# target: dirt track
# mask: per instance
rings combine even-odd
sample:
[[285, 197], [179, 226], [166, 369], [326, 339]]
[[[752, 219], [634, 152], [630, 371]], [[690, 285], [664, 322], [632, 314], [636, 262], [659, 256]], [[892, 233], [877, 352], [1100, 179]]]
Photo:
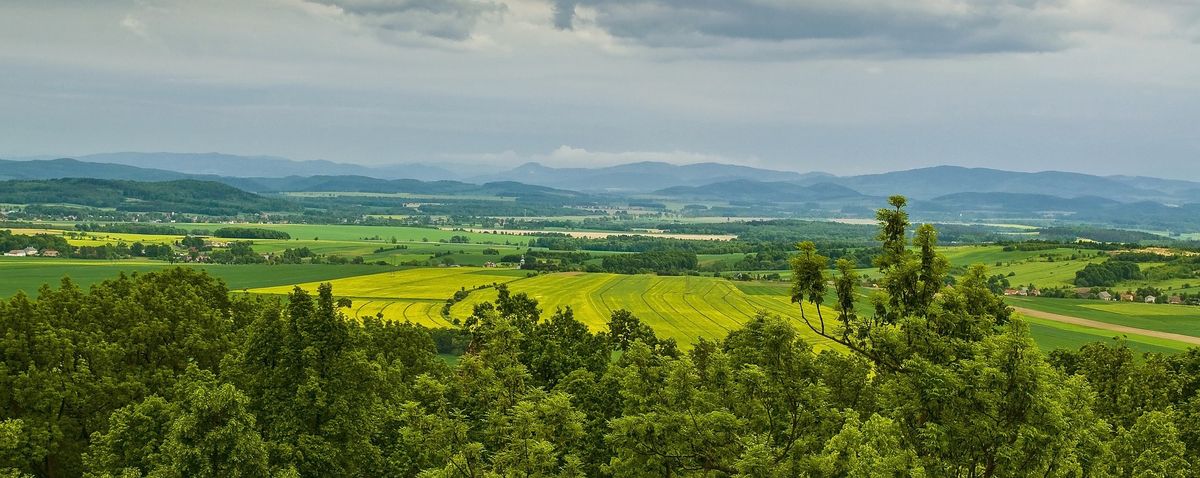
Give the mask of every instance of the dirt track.
[[1191, 344], [1200, 345], [1200, 337], [1136, 328], [1064, 315], [1018, 307], [1011, 307], [1014, 311], [1027, 316], [1071, 324], [1128, 334], [1132, 334], [1171, 340]]

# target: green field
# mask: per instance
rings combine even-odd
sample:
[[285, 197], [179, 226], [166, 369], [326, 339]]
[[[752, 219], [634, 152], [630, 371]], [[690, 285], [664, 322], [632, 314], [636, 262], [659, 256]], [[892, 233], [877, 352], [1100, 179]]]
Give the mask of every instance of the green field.
[[73, 235], [68, 240], [72, 245], [81, 246], [96, 246], [108, 244], [116, 244], [122, 242], [129, 244], [140, 242], [144, 244], [169, 244], [177, 241], [183, 236], [122, 233], [66, 231], [58, 229], [7, 228], [14, 234], [20, 234], [31, 235], [36, 234], [65, 235], [69, 232]]
[[[1096, 251], [1071, 248], [1059, 248], [1035, 251], [1004, 251], [1003, 246], [986, 245], [982, 246], [955, 246], [938, 249], [956, 266], [969, 266], [975, 264], [987, 265], [989, 275], [998, 274], [1008, 276], [1009, 282], [1014, 285], [1035, 285], [1041, 288], [1051, 287], [1072, 286], [1076, 271], [1081, 270], [1087, 263], [1102, 262], [1105, 258], [1096, 256]], [[1046, 255], [1054, 256], [1054, 261], [1049, 260]], [[1080, 256], [1076, 259], [1070, 259], [1071, 256]]]
[[[526, 272], [514, 269], [503, 269], [456, 267], [444, 268], [419, 268], [350, 277], [328, 281], [334, 288], [335, 294], [340, 297], [391, 299], [445, 300], [459, 290], [472, 289], [483, 286], [510, 282], [517, 279], [526, 277]], [[285, 294], [293, 290], [293, 285], [252, 289], [248, 292], [264, 294]], [[306, 290], [315, 291], [322, 281], [314, 281], [297, 285]]]
[[[464, 268], [416, 269], [332, 280], [335, 296], [352, 298], [352, 316], [379, 315], [391, 320], [407, 320], [431, 326], [445, 326], [450, 323], [440, 313], [445, 300], [459, 290], [505, 283], [513, 293], [526, 293], [538, 301], [545, 317], [558, 308], [571, 307], [577, 318], [595, 330], [603, 330], [612, 312], [619, 309], [628, 309], [663, 336], [672, 337], [684, 344], [692, 343], [698, 338], [714, 339], [723, 337], [762, 310], [788, 317], [797, 316], [797, 310], [782, 292], [787, 288], [764, 284], [753, 286], [710, 277], [561, 273], [527, 277], [524, 271], [515, 270]], [[451, 318], [466, 319], [476, 303], [495, 300], [496, 289], [487, 288], [473, 291], [468, 298], [451, 308]], [[802, 334], [818, 347], [830, 347], [829, 343], [801, 326], [797, 319]], [[249, 290], [253, 293], [284, 294], [292, 287], [282, 286]], [[318, 283], [301, 284], [306, 289], [315, 289]]]
[[[388, 320], [409, 321], [433, 327], [442, 327], [453, 325], [442, 316], [441, 311], [447, 299], [460, 290], [512, 282], [526, 277], [526, 272], [513, 269], [491, 269], [460, 267], [422, 268], [350, 277], [329, 281], [336, 296], [351, 298], [353, 306], [346, 314], [353, 317], [381, 316]], [[292, 285], [251, 289], [251, 293], [280, 295], [292, 292]], [[298, 284], [303, 289], [314, 292], [320, 281]]]
[[[831, 343], [808, 330], [799, 320], [798, 311], [785, 294], [748, 294], [731, 281], [711, 277], [560, 273], [543, 275], [514, 282], [509, 286], [514, 293], [523, 292], [538, 300], [545, 316], [558, 308], [572, 307], [575, 317], [596, 330], [602, 330], [613, 310], [626, 309], [655, 329], [660, 335], [674, 338], [684, 344], [693, 343], [697, 338], [716, 339], [739, 327], [761, 310], [794, 319], [800, 333], [817, 348], [829, 348]], [[470, 314], [473, 304], [494, 299], [496, 292], [489, 290], [475, 293], [451, 309], [454, 317], [464, 317]], [[816, 312], [811, 307], [806, 311], [815, 318]], [[835, 315], [827, 309], [830, 319]], [[768, 286], [774, 291], [781, 289]]]
[[1200, 336], [1200, 307], [1158, 304], [1149, 304], [1078, 299], [1022, 298], [1008, 298], [1009, 303], [1015, 306], [1103, 322], [1151, 330], [1196, 336]]
[[272, 265], [171, 264], [166, 262], [145, 260], [115, 261], [81, 260], [40, 258], [0, 258], [0, 297], [9, 297], [21, 290], [34, 295], [43, 283], [57, 287], [62, 277], [68, 276], [78, 285], [85, 288], [106, 279], [114, 278], [121, 273], [151, 272], [173, 267], [189, 267], [202, 269], [226, 282], [231, 290], [237, 290], [312, 281], [328, 280], [377, 272], [392, 269], [383, 266], [349, 265], [302, 265], [298, 264]]
[[[443, 230], [426, 228], [341, 225], [295, 225], [287, 224], [261, 225], [253, 224], [246, 227], [283, 230], [293, 237], [289, 240], [269, 239], [252, 239], [256, 253], [278, 253], [286, 249], [307, 248], [317, 254], [346, 257], [362, 256], [366, 262], [382, 261], [395, 265], [407, 262], [435, 259], [439, 262], [447, 260], [454, 264], [482, 266], [487, 262], [498, 262], [503, 255], [517, 254], [527, 249], [530, 237]], [[107, 244], [115, 245], [119, 243], [168, 244], [178, 242], [183, 236], [96, 232], [70, 237], [68, 242], [76, 246], [99, 246]], [[198, 229], [213, 230], [227, 225], [219, 224], [171, 224], [173, 226], [191, 230]], [[67, 231], [57, 229], [13, 229], [14, 233], [25, 234], [43, 233], [61, 235]], [[455, 235], [468, 237], [471, 243], [443, 243]], [[483, 254], [488, 249], [494, 249], [496, 254]]]
[[179, 223], [172, 226], [188, 229], [205, 229], [214, 230], [219, 228], [232, 226], [276, 230], [286, 232], [295, 240], [318, 238], [322, 240], [345, 241], [355, 241], [371, 237], [379, 237], [384, 240], [394, 237], [401, 242], [436, 242], [442, 240], [448, 240], [454, 236], [466, 236], [473, 242], [487, 242], [503, 244], [507, 241], [519, 244], [528, 244], [530, 237], [515, 235], [495, 234], [445, 230], [433, 228], [392, 226], [344, 225], [292, 224], [253, 224]]
[[[180, 266], [201, 268], [226, 282], [232, 290], [246, 290], [252, 293], [279, 295], [290, 292], [294, 283], [313, 291], [321, 281], [333, 282], [335, 295], [352, 298], [351, 316], [381, 316], [391, 320], [407, 320], [431, 326], [447, 326], [470, 315], [473, 304], [496, 298], [494, 289], [477, 290], [451, 309], [451, 322], [441, 315], [445, 300], [461, 289], [505, 283], [515, 292], [524, 292], [538, 300], [546, 317], [559, 307], [571, 306], [577, 317], [595, 330], [602, 330], [613, 309], [628, 309], [664, 336], [673, 337], [686, 345], [701, 337], [712, 339], [724, 336], [761, 310], [791, 318], [803, 336], [821, 349], [831, 344], [812, 333], [799, 321], [797, 307], [789, 302], [786, 282], [737, 282], [710, 277], [560, 273], [527, 277], [526, 271], [469, 267], [422, 268], [398, 270], [384, 266], [354, 265], [185, 265]], [[0, 258], [0, 296], [7, 297], [21, 290], [34, 294], [42, 283], [56, 285], [64, 274], [85, 287], [121, 273], [148, 272], [177, 266], [169, 263], [146, 261], [96, 261], [38, 258]], [[1188, 307], [1057, 299], [1013, 299], [1014, 305], [1142, 328], [1200, 336], [1200, 309]], [[1114, 332], [1030, 318], [1030, 327], [1042, 348], [1077, 348], [1084, 343], [1111, 338]], [[1128, 337], [1129, 346], [1141, 351], [1179, 351], [1187, 345], [1149, 337]], [[829, 320], [835, 314], [826, 307]]]
[[[1032, 335], [1039, 346], [1045, 350], [1062, 349], [1077, 349], [1084, 344], [1091, 342], [1099, 342], [1108, 341], [1121, 334], [1111, 331], [1061, 323], [1045, 319], [1021, 316], [1021, 318], [1028, 324]], [[1138, 352], [1177, 353], [1185, 350], [1192, 345], [1159, 338], [1136, 335], [1122, 335], [1130, 348]]]
[[[596, 330], [602, 330], [613, 309], [628, 309], [662, 334], [688, 345], [698, 338], [719, 339], [761, 310], [795, 319], [802, 334], [820, 348], [831, 345], [799, 323], [796, 306], [788, 302], [786, 282], [736, 282], [713, 277], [557, 273], [526, 278], [525, 271], [476, 267], [453, 267], [398, 270], [387, 266], [301, 264], [291, 265], [195, 265], [226, 281], [231, 289], [271, 295], [287, 294], [295, 283], [311, 291], [322, 281], [333, 281], [335, 296], [352, 298], [351, 316], [381, 315], [391, 320], [408, 320], [432, 326], [445, 326], [468, 316], [474, 304], [496, 298], [494, 289], [480, 289], [452, 308], [450, 317], [442, 316], [443, 305], [456, 291], [507, 282], [514, 292], [524, 292], [538, 300], [546, 316], [559, 307], [571, 306], [578, 318]], [[411, 261], [447, 261], [457, 265], [476, 266], [527, 250], [529, 237], [423, 228], [345, 225], [249, 224], [244, 226], [286, 231], [292, 240], [254, 240], [255, 251], [266, 253], [302, 247], [327, 256], [361, 257], [370, 264], [379, 261], [395, 264]], [[1012, 284], [1034, 284], [1040, 287], [1070, 285], [1076, 271], [1088, 263], [1102, 260], [1094, 251], [1066, 248], [1032, 251], [1004, 251], [1001, 246], [952, 246], [941, 249], [953, 265], [985, 264], [993, 274], [1005, 274]], [[33, 294], [42, 283], [56, 284], [65, 274], [84, 287], [123, 272], [148, 272], [174, 266], [156, 261], [94, 261], [41, 258], [1, 258], [0, 263], [0, 296], [11, 296], [20, 289]], [[1014, 299], [1014, 305], [1134, 327], [1200, 336], [1200, 310], [1185, 307], [1088, 301]], [[1076, 348], [1086, 342], [1113, 337], [1113, 332], [1030, 318], [1035, 337], [1043, 348]], [[78, 246], [120, 242], [164, 243], [177, 241], [177, 236], [108, 233], [91, 233], [90, 237], [70, 241]], [[1157, 338], [1129, 337], [1130, 346], [1143, 351], [1181, 350], [1186, 346]], [[744, 254], [701, 255], [701, 265], [737, 262]], [[173, 224], [186, 229], [217, 229], [225, 224]], [[471, 243], [442, 243], [455, 235], [468, 237]], [[1179, 290], [1187, 281], [1177, 281], [1155, 286]], [[874, 268], [860, 272], [876, 276]], [[762, 276], [772, 271], [753, 271]], [[791, 271], [782, 271], [785, 281]]]

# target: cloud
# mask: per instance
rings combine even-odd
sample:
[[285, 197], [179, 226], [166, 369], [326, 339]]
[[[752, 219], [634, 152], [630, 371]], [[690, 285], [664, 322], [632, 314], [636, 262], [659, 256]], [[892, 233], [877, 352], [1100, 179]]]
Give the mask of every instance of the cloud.
[[471, 38], [478, 24], [485, 19], [502, 15], [506, 10], [505, 3], [489, 0], [309, 0], [310, 3], [333, 7], [342, 14], [361, 21], [365, 25], [390, 33], [413, 34], [446, 40], [461, 41]]
[[615, 37], [648, 47], [708, 49], [739, 41], [790, 45], [803, 52], [911, 56], [1058, 51], [1071, 45], [1070, 34], [1096, 26], [1073, 14], [1074, 0], [616, 0], [553, 0], [555, 26], [561, 29], [596, 27]]
[[137, 18], [131, 15], [126, 15], [119, 24], [131, 33], [142, 38], [148, 38], [148, 33], [145, 24]]

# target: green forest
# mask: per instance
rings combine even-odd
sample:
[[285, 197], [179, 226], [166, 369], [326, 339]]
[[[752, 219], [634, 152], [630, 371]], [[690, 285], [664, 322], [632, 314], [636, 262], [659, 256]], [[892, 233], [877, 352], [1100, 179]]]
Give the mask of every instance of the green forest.
[[[629, 312], [614, 312], [604, 331], [590, 331], [568, 308], [548, 311], [520, 292], [478, 305], [460, 328], [438, 329], [345, 314], [349, 302], [325, 284], [313, 295], [297, 288], [286, 299], [232, 294], [222, 281], [195, 270], [181, 268], [111, 279], [84, 291], [65, 278], [59, 287], [0, 301], [0, 469], [8, 476], [173, 477], [193, 476], [642, 477], [998, 477], [1002, 476], [1193, 477], [1200, 460], [1200, 352], [1137, 356], [1119, 340], [1044, 355], [1034, 343], [1027, 328], [990, 289], [982, 265], [947, 286], [949, 263], [936, 249], [937, 231], [922, 225], [910, 241], [904, 198], [896, 197], [880, 212], [879, 290], [867, 304], [855, 305], [853, 262], [843, 259], [832, 273], [814, 245], [806, 242], [792, 259], [792, 301], [814, 304], [816, 316], [797, 306], [797, 318], [761, 314], [717, 341], [701, 340], [686, 350], [661, 338]], [[796, 323], [834, 341], [840, 348], [817, 352], [799, 336]], [[837, 301], [824, 304], [830, 281]]]

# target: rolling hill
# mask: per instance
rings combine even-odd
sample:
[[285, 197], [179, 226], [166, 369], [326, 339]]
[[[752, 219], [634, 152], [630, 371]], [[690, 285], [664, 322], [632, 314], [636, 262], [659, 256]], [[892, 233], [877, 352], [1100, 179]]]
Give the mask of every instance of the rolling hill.
[[67, 178], [43, 180], [13, 180], [0, 182], [0, 203], [31, 204], [68, 204], [115, 209], [123, 211], [146, 211], [190, 213], [212, 215], [230, 215], [271, 211], [297, 210], [296, 204], [283, 200], [267, 198], [220, 183], [187, 179], [156, 182], [147, 182], [85, 178]]
[[462, 176], [442, 167], [416, 163], [379, 166], [368, 166], [322, 160], [300, 161], [275, 156], [249, 156], [214, 153], [130, 152], [118, 152], [86, 155], [75, 158], [83, 162], [115, 164], [145, 168], [163, 169], [194, 175], [208, 175], [232, 177], [274, 177], [330, 175], [358, 175], [389, 179], [405, 178], [427, 180], [458, 179]]
[[143, 181], [162, 181], [188, 178], [192, 175], [167, 170], [137, 167], [117, 164], [95, 163], [85, 162], [67, 158], [24, 161], [0, 160], [0, 180], [10, 180], [19, 179], [30, 180], [53, 179], [72, 177], [83, 177], [99, 179], [113, 179]]
[[495, 181], [506, 180], [565, 189], [619, 193], [647, 192], [675, 186], [701, 186], [709, 184], [737, 180], [772, 181], [799, 181], [829, 177], [826, 173], [803, 173], [769, 170], [743, 166], [713, 163], [702, 163], [679, 165], [660, 162], [638, 162], [598, 168], [555, 168], [536, 163], [528, 163], [502, 173], [474, 178], [475, 181]]
[[745, 180], [733, 180], [696, 187], [677, 186], [656, 191], [653, 194], [683, 199], [702, 200], [720, 200], [750, 202], [800, 202], [857, 199], [865, 197], [863, 194], [846, 187], [830, 183], [818, 183], [806, 186], [802, 186], [789, 182], [764, 182]]
[[[1142, 178], [1105, 177], [1079, 173], [1052, 171], [1029, 173], [983, 168], [969, 168], [953, 166], [933, 167], [877, 174], [805, 180], [801, 183], [829, 182], [845, 186], [867, 195], [884, 196], [900, 193], [914, 199], [930, 199], [957, 193], [993, 193], [1037, 194], [1068, 198], [1104, 194], [1107, 198], [1123, 202], [1146, 201], [1181, 203], [1200, 201], [1200, 184], [1185, 181], [1149, 180]], [[1181, 187], [1181, 184], [1191, 184], [1195, 188]]]

